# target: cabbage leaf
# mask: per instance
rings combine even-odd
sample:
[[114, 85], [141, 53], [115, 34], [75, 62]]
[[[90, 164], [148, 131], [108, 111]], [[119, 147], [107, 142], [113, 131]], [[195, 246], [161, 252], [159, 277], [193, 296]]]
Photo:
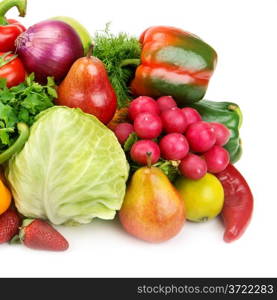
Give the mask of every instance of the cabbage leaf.
[[59, 106], [55, 106], [44, 111], [38, 115], [37, 120], [31, 128], [30, 136], [23, 149], [19, 154], [10, 159], [6, 171], [6, 175], [15, 200], [16, 206], [20, 213], [27, 217], [47, 219], [54, 224], [62, 224], [89, 223], [96, 217], [103, 219], [113, 219], [117, 210], [121, 207], [124, 196], [129, 167], [124, 153], [113, 132], [100, 122], [96, 117], [84, 113], [79, 109], [75, 109]]

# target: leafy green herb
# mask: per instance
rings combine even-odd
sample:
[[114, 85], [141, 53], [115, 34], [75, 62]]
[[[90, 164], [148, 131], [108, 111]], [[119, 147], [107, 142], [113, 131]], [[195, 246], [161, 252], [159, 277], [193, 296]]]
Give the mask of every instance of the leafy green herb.
[[[160, 159], [160, 160], [152, 166], [159, 168], [168, 178], [171, 182], [174, 182], [180, 174], [178, 168], [180, 161], [170, 161], [162, 159]], [[129, 153], [125, 153], [130, 166], [130, 173], [129, 178], [131, 178], [131, 177], [135, 171], [136, 171], [143, 166], [139, 165], [132, 160]]]
[[169, 161], [161, 159], [157, 162], [157, 163], [152, 166], [154, 166], [160, 168], [168, 178], [171, 182], [174, 182], [179, 174], [178, 168], [179, 162], [180, 161]]
[[43, 86], [34, 81], [34, 74], [31, 74], [27, 77], [25, 82], [9, 89], [6, 85], [6, 80], [0, 77], [0, 151], [2, 151], [9, 147], [14, 141], [18, 135], [16, 128], [16, 124], [19, 122], [23, 122], [30, 126], [33, 124], [35, 116], [42, 111], [54, 105], [52, 100], [57, 97], [55, 81], [50, 76], [48, 79], [47, 85]]
[[123, 60], [130, 59], [140, 59], [141, 49], [140, 44], [137, 38], [130, 36], [125, 33], [120, 33], [117, 35], [111, 34], [109, 28], [109, 24], [107, 24], [105, 31], [98, 31], [94, 38], [95, 45], [93, 55], [99, 58], [104, 64], [108, 74], [111, 83], [116, 93], [119, 108], [127, 106], [130, 99], [130, 91], [128, 85], [132, 77], [134, 76], [135, 68], [131, 66], [126, 66], [122, 69], [121, 63]]
[[138, 137], [136, 133], [134, 132], [132, 133], [131, 133], [125, 142], [123, 147], [125, 152], [130, 151], [133, 144], [138, 141]]

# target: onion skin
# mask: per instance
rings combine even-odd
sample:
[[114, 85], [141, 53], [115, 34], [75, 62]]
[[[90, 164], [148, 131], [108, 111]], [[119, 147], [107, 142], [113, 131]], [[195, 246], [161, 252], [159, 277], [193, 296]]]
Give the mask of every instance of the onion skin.
[[66, 75], [74, 62], [83, 55], [83, 47], [80, 38], [74, 29], [69, 25], [64, 22], [55, 20], [48, 20], [36, 24], [30, 27], [27, 31], [23, 33], [17, 38], [16, 43], [17, 52], [28, 72], [34, 72], [36, 76], [36, 80], [42, 83], [46, 82], [48, 76], [53, 76], [57, 82], [60, 82]]

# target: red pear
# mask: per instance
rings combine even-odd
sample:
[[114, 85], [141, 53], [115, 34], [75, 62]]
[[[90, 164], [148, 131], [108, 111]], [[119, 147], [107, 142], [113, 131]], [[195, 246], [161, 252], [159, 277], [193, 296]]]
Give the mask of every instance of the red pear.
[[72, 66], [65, 78], [58, 88], [58, 98], [55, 102], [59, 105], [63, 105], [74, 108], [80, 108], [85, 112], [96, 116], [99, 120], [105, 124], [109, 123], [112, 119], [115, 113], [117, 105], [116, 95], [112, 87], [103, 63], [98, 58], [91, 56], [91, 50], [86, 57], [79, 58]]

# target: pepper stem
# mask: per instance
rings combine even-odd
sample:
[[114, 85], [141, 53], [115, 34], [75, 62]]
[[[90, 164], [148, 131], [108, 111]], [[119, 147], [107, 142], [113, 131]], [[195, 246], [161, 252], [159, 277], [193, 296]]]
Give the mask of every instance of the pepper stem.
[[147, 167], [150, 168], [151, 168], [152, 162], [151, 158], [152, 154], [152, 152], [146, 152], [147, 160]]
[[243, 120], [243, 116], [239, 106], [235, 104], [231, 104], [228, 106], [228, 110], [233, 111], [237, 113], [239, 117], [239, 120], [238, 129], [240, 129], [242, 125]]
[[132, 58], [134, 59], [125, 59], [121, 61], [120, 66], [121, 67], [132, 65], [138, 66], [141, 62], [141, 60], [137, 58]]
[[228, 110], [232, 110], [233, 111], [237, 109], [238, 107], [238, 106], [234, 104], [230, 104], [229, 106], [228, 104]]
[[12, 146], [11, 146], [6, 150], [0, 154], [0, 164], [1, 164], [5, 162], [11, 158], [11, 157], [22, 149], [29, 136], [29, 127], [24, 123], [19, 122], [17, 125], [18, 133], [19, 131], [19, 136]]
[[8, 23], [6, 18], [5, 15], [11, 8], [16, 7], [17, 7], [19, 14], [20, 17], [24, 17], [26, 13], [27, 4], [27, 0], [2, 0], [4, 1], [0, 2], [0, 25], [7, 25]]

